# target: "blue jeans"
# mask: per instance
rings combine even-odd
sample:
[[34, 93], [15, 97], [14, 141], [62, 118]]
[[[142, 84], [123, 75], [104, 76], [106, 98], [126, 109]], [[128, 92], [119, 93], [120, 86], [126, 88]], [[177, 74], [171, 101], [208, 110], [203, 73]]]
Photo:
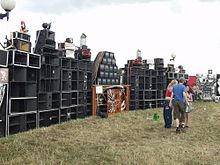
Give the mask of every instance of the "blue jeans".
[[169, 106], [169, 101], [166, 101], [163, 108], [163, 113], [165, 125], [164, 127], [167, 128], [171, 128], [172, 126], [172, 107]]

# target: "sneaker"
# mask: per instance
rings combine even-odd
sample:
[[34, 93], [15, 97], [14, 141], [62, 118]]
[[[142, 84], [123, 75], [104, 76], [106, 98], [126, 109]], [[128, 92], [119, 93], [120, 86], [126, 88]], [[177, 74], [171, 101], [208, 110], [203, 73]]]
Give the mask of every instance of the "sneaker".
[[176, 133], [179, 133], [180, 135], [181, 131], [180, 127], [177, 127], [176, 129]]
[[182, 125], [180, 128], [181, 132], [185, 133], [186, 132], [185, 128], [186, 127]]
[[180, 125], [181, 128], [185, 128], [185, 123], [183, 123], [181, 124]]

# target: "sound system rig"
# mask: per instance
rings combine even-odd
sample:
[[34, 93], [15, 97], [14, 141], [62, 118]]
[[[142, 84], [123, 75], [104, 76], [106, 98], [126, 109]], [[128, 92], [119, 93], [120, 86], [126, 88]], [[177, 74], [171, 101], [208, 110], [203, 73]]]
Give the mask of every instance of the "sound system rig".
[[123, 83], [126, 84], [131, 85], [130, 90], [131, 88], [130, 95], [130, 110], [144, 109], [149, 108], [154, 108], [159, 107], [164, 98], [164, 91], [166, 88], [166, 81], [164, 84], [163, 68], [164, 70], [163, 64], [163, 60], [161, 64], [160, 59], [155, 59], [155, 69], [150, 69], [149, 65], [146, 60], [142, 60], [144, 61], [140, 64], [136, 65], [133, 60], [129, 60], [123, 69], [124, 70], [123, 79]]
[[47, 29], [45, 29], [37, 32], [37, 38], [41, 40], [36, 41], [36, 45], [35, 49], [41, 56], [44, 61], [42, 64], [41, 73], [39, 77], [39, 103], [38, 101], [39, 109], [39, 127], [46, 126], [59, 123], [64, 122], [71, 119], [83, 118], [92, 114], [92, 110], [91, 99], [92, 96], [91, 91], [91, 78], [92, 74], [91, 72], [92, 62], [88, 58], [84, 59], [77, 59], [73, 57], [68, 57], [65, 48], [65, 44], [60, 43], [58, 49], [55, 48], [55, 33]]
[[36, 34], [36, 39], [35, 43], [34, 52], [40, 54], [41, 56], [41, 67], [38, 78], [38, 127], [50, 126], [50, 125], [59, 123], [60, 117], [60, 69], [61, 71], [60, 64], [60, 60], [59, 51], [56, 49], [55, 34], [54, 32], [49, 30], [50, 29], [44, 29], [42, 30], [38, 30]]
[[86, 59], [80, 58], [66, 57], [66, 51], [61, 47], [57, 49], [55, 39], [55, 33], [49, 29], [37, 30], [36, 37], [35, 46], [33, 50], [34, 53], [31, 53], [31, 48], [30, 35], [20, 32], [13, 32], [10, 39], [7, 43], [7, 49], [3, 50], [0, 50], [0, 118], [0, 137], [6, 136], [32, 129], [60, 123], [72, 119], [82, 118], [92, 115], [92, 63], [87, 53]]
[[[0, 50], [0, 137], [6, 136], [36, 128], [48, 126], [64, 122], [73, 119], [82, 118], [93, 115], [96, 110], [92, 104], [96, 104], [96, 93], [94, 93], [96, 86], [100, 85], [107, 89], [101, 96], [110, 98], [103, 102], [103, 98], [99, 98], [102, 103], [96, 108], [101, 112], [106, 112], [108, 108], [110, 113], [120, 112], [125, 109], [130, 110], [154, 108], [163, 106], [166, 88], [170, 80], [182, 77], [189, 78], [181, 65], [177, 73], [173, 65], [169, 63], [168, 68], [164, 67], [164, 62], [162, 58], [154, 58], [154, 68], [152, 69], [146, 60], [137, 61], [129, 60], [124, 68], [118, 69], [114, 53], [106, 51], [99, 52], [93, 63], [91, 60], [91, 54], [90, 50], [87, 46], [82, 44], [77, 50], [74, 50], [72, 40], [68, 39], [68, 46], [63, 43], [59, 43], [56, 49], [55, 32], [51, 31], [46, 25], [43, 30], [37, 30], [36, 37], [35, 46], [32, 54], [31, 49], [30, 35], [22, 32], [15, 32], [11, 33], [10, 40], [7, 41], [5, 50]], [[113, 107], [111, 103], [115, 101], [113, 98], [119, 96], [121, 101], [119, 107]], [[120, 81], [120, 70], [122, 77], [122, 81]], [[116, 89], [111, 87], [115, 85]]]
[[[62, 122], [66, 121], [70, 119], [82, 118], [93, 115], [92, 114], [92, 69], [91, 54], [90, 50], [86, 45], [82, 45], [82, 47], [78, 47], [78, 49], [72, 54], [68, 54], [74, 56], [69, 58], [67, 54], [61, 57], [61, 104], [60, 108], [61, 116], [60, 122]], [[61, 54], [65, 54], [66, 50], [65, 47], [65, 43], [59, 43], [59, 47]], [[69, 38], [65, 39], [69, 41]]]
[[7, 109], [6, 113], [6, 131], [5, 136], [28, 130], [32, 129], [37, 128], [37, 84], [38, 80], [37, 79], [40, 68], [41, 63], [41, 59], [39, 54], [31, 53], [31, 46], [30, 37], [28, 34], [17, 32], [13, 32], [9, 41], [7, 45], [8, 50], [7, 51], [7, 62], [9, 73], [8, 90], [7, 92], [8, 104], [6, 104]]
[[188, 80], [188, 76], [189, 77], [185, 70], [181, 65], [177, 67], [177, 72], [174, 65], [175, 64], [168, 64], [167, 68], [166, 68], [167, 84], [169, 84], [171, 80], [175, 79], [177, 80], [182, 77], [186, 78], [184, 79], [187, 80]]
[[154, 61], [154, 68], [150, 67], [150, 64], [146, 61], [148, 60], [142, 60], [142, 63], [138, 64], [135, 63], [134, 60], [128, 60], [126, 65], [125, 66], [122, 70], [123, 71], [122, 76], [123, 76], [122, 80], [123, 84], [131, 85], [130, 86], [130, 110], [144, 109], [151, 108], [162, 107], [164, 103], [165, 95], [167, 86], [170, 82], [171, 80], [175, 79], [179, 79], [180, 77], [184, 77], [188, 80], [188, 76], [183, 69], [178, 73], [175, 72], [175, 70], [174, 65], [172, 65], [168, 64], [168, 68], [164, 67], [164, 60], [161, 58], [155, 58]]

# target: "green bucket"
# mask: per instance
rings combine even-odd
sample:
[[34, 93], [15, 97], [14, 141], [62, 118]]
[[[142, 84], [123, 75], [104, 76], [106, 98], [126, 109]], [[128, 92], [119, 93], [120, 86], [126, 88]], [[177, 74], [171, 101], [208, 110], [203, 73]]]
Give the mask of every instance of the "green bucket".
[[153, 115], [153, 120], [157, 121], [160, 120], [160, 115], [156, 113]]

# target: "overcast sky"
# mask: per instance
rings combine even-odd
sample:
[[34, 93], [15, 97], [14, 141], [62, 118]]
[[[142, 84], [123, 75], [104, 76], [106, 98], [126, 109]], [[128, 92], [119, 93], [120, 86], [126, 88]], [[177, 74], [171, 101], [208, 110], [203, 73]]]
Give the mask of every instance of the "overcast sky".
[[[73, 37], [75, 45], [79, 45], [80, 34], [84, 32], [87, 36], [87, 45], [91, 48], [92, 54], [92, 59], [94, 59], [98, 52], [103, 50], [110, 51], [115, 53], [116, 60], [118, 67], [124, 67], [128, 59], [135, 59], [137, 49], [141, 50], [143, 59], [165, 58], [165, 64], [168, 63], [172, 52], [176, 54], [175, 66], [182, 65], [191, 76], [197, 73], [207, 74], [207, 69], [213, 69], [214, 73], [220, 73], [220, 4], [220, 0], [61, 0], [16, 0], [16, 7], [10, 14], [10, 18], [8, 22], [5, 19], [0, 21], [0, 41], [3, 42], [5, 35], [12, 31], [20, 30], [20, 20], [25, 21], [32, 39], [32, 46], [34, 46], [36, 31], [42, 29], [42, 23], [47, 22], [52, 22], [51, 30], [56, 32], [56, 42], [62, 42], [68, 37]], [[0, 9], [2, 14], [4, 9]]]

